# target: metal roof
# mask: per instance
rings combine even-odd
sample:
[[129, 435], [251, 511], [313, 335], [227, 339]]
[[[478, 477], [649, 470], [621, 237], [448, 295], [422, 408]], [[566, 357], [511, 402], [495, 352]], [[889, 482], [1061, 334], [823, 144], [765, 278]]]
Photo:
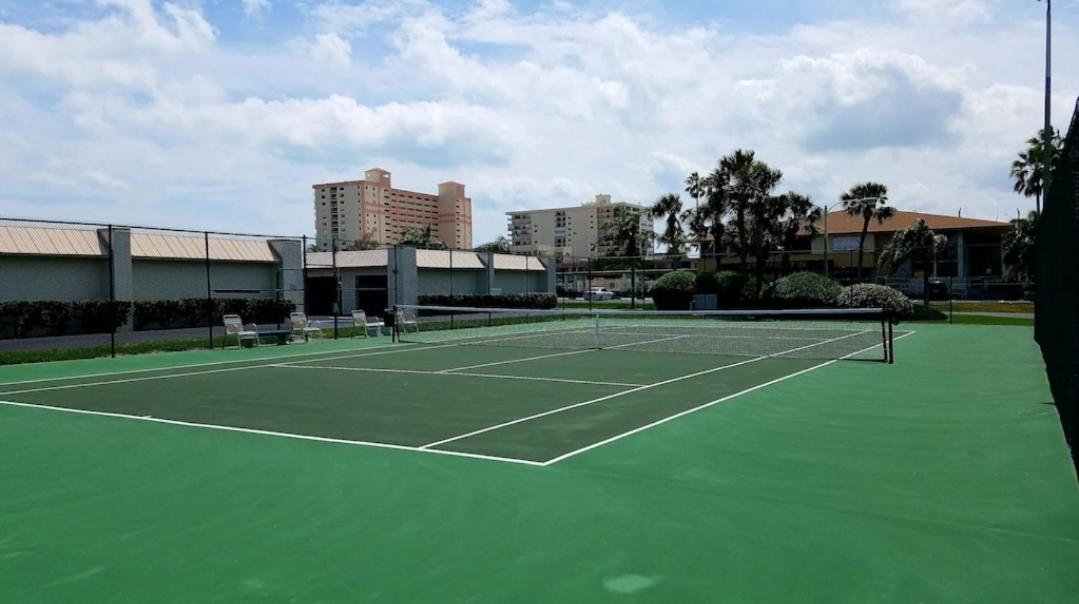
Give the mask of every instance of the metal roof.
[[[935, 231], [989, 228], [1005, 229], [1009, 228], [1009, 223], [972, 218], [908, 211], [896, 211], [894, 217], [882, 223], [875, 220], [870, 221], [868, 232], [875, 233], [891, 233], [912, 225], [919, 219], [925, 220], [928, 226]], [[863, 218], [859, 216], [850, 216], [844, 211], [836, 211], [828, 214], [828, 233], [832, 235], [860, 233], [863, 225]], [[824, 220], [818, 220], [815, 225], [819, 230], [823, 231]]]
[[417, 268], [462, 269], [486, 269], [485, 265], [477, 253], [468, 251], [426, 250], [416, 249], [416, 256]]
[[[386, 267], [388, 262], [386, 249], [375, 249], [377, 250], [354, 251], [347, 251], [337, 252], [336, 263], [337, 268], [373, 268]], [[330, 252], [313, 252], [307, 254], [307, 268], [331, 268], [334, 264]]]
[[[106, 257], [108, 253], [105, 230], [11, 226], [0, 226], [0, 254], [62, 256], [89, 256]], [[153, 259], [204, 260], [206, 256], [206, 243], [204, 237], [169, 234], [132, 232], [130, 238], [132, 258], [137, 259]], [[252, 262], [277, 262], [277, 258], [268, 242], [263, 239], [209, 237], [209, 257], [215, 261]]]
[[494, 254], [494, 269], [499, 270], [541, 271], [546, 271], [546, 268], [538, 258], [530, 256], [523, 256], [504, 254]]

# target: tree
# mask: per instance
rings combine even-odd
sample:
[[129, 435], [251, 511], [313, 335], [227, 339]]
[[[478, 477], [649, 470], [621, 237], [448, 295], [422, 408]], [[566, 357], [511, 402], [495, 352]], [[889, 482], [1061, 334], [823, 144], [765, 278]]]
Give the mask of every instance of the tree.
[[682, 220], [689, 232], [698, 243], [698, 248], [704, 250], [703, 241], [710, 241], [714, 257], [725, 234], [725, 215], [728, 209], [726, 183], [725, 177], [717, 169], [707, 176], [699, 177], [695, 172], [687, 179], [687, 183], [692, 182], [696, 176], [696, 187], [691, 187], [705, 200], [702, 206], [699, 200], [695, 207], [683, 213]]
[[338, 247], [339, 251], [360, 251], [377, 249], [382, 245], [372, 237], [369, 232], [364, 232], [360, 239], [356, 240], [338, 242]]
[[503, 253], [510, 253], [510, 242], [505, 236], [499, 236], [496, 240], [476, 246], [473, 251], [480, 252]]
[[883, 184], [872, 182], [865, 182], [851, 187], [849, 191], [842, 194], [841, 200], [846, 213], [851, 216], [861, 216], [863, 220], [858, 249], [857, 278], [862, 279], [865, 241], [870, 222], [875, 219], [881, 224], [895, 216], [895, 209], [887, 206], [887, 187]]
[[645, 247], [651, 244], [652, 233], [641, 229], [641, 211], [625, 205], [620, 205], [615, 207], [612, 220], [608, 225], [604, 237], [604, 244], [614, 248], [617, 256], [630, 257], [639, 257], [644, 255]]
[[695, 199], [695, 209], [698, 209], [700, 205], [700, 199], [706, 195], [707, 189], [707, 178], [702, 178], [695, 170], [687, 178], [685, 182], [686, 185], [685, 192]]
[[[764, 206], [770, 206], [771, 194], [782, 178], [782, 172], [771, 168], [765, 163], [756, 159], [754, 151], [740, 149], [720, 159], [718, 173], [713, 174], [712, 186], [724, 189], [733, 225], [733, 243], [739, 254], [743, 272], [747, 270], [749, 253], [755, 246], [750, 220], [752, 216], [763, 217], [769, 215], [773, 210]], [[755, 229], [762, 227], [764, 223], [757, 220]]]
[[783, 252], [781, 272], [785, 274], [790, 271], [790, 254], [797, 243], [800, 234], [813, 235], [819, 233], [816, 224], [823, 216], [823, 210], [814, 204], [809, 196], [793, 192], [789, 192], [781, 196], [785, 209], [785, 213], [780, 222], [780, 246]]
[[[1013, 161], [1010, 174], [1014, 181], [1013, 187], [1014, 191], [1028, 197], [1036, 197], [1036, 211], [1040, 212], [1043, 193], [1044, 176], [1043, 171], [1044, 150], [1043, 139], [1045, 130], [1041, 129], [1037, 136], [1031, 138], [1026, 141], [1027, 149], [1019, 153], [1017, 159]], [[1059, 132], [1054, 129], [1050, 135], [1050, 155], [1051, 165], [1055, 167], [1061, 158], [1063, 144]]]
[[929, 294], [929, 277], [938, 254], [942, 252], [947, 241], [945, 236], [935, 234], [928, 226], [924, 219], [918, 219], [915, 223], [896, 232], [890, 242], [884, 247], [879, 257], [879, 266], [890, 274], [894, 274], [898, 267], [909, 259], [913, 265], [921, 267], [923, 274], [923, 293], [926, 306], [928, 306]]
[[679, 194], [665, 194], [648, 211], [653, 218], [665, 218], [666, 225], [662, 234], [658, 237], [658, 241], [666, 245], [668, 255], [680, 255], [685, 249], [685, 240], [681, 225], [682, 203]]
[[1003, 240], [1004, 253], [1003, 258], [1013, 276], [1028, 282], [1035, 275], [1036, 261], [1036, 238], [1039, 215], [1037, 211], [1031, 211], [1026, 218], [1018, 218], [1011, 221], [1012, 229], [1005, 233]]
[[399, 245], [418, 248], [419, 249], [432, 249], [445, 250], [449, 247], [444, 243], [434, 238], [433, 233], [433, 228], [429, 225], [421, 227], [414, 227], [408, 228], [403, 231], [399, 240]]

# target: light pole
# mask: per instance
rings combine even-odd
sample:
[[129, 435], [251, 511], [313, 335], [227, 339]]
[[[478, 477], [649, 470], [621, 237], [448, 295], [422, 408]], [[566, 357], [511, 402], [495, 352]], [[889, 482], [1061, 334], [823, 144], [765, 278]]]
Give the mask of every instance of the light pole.
[[[1046, 23], [1045, 46], [1045, 85], [1043, 141], [1042, 158], [1043, 162], [1042, 171], [1043, 169], [1042, 197], [1048, 197], [1051, 183], [1051, 146], [1052, 142], [1051, 117], [1050, 113], [1051, 109], [1051, 0], [1046, 0]], [[1037, 211], [1040, 215], [1041, 204], [1040, 199], [1037, 203]]]

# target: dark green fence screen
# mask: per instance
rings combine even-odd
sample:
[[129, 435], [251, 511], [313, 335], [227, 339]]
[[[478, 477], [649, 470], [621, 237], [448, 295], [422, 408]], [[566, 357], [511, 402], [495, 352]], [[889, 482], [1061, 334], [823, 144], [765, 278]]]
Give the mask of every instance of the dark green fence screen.
[[1053, 168], [1053, 177], [1039, 222], [1037, 251], [1038, 285], [1036, 301], [1036, 339], [1042, 351], [1052, 392], [1076, 467], [1079, 468], [1079, 102], [1065, 140], [1060, 162]]

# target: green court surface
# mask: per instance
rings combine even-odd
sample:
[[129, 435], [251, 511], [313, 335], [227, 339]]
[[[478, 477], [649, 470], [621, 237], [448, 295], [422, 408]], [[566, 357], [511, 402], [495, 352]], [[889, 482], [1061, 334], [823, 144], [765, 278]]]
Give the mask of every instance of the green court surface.
[[631, 351], [339, 342], [274, 349], [207, 351], [0, 369], [0, 600], [7, 602], [481, 601], [844, 602], [1068, 602], [1079, 592], [1079, 491], [1029, 328], [920, 325], [896, 342], [897, 364]]

